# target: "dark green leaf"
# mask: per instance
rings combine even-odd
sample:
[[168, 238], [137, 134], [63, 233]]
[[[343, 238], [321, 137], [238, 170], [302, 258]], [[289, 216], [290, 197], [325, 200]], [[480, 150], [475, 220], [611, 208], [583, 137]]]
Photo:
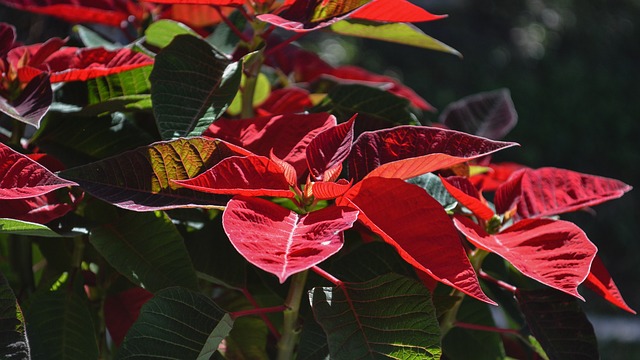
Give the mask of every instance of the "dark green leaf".
[[[232, 54], [237, 46], [240, 40], [237, 36], [226, 23], [223, 22], [218, 24], [212, 34], [206, 38], [206, 41], [219, 50], [227, 54]], [[234, 11], [227, 19], [238, 29], [244, 29], [247, 21], [240, 11]]]
[[127, 334], [116, 359], [146, 359], [153, 358], [176, 359], [197, 359], [206, 358], [206, 354], [211, 354], [211, 350], [217, 348], [221, 340], [227, 336], [228, 332], [233, 326], [233, 320], [207, 296], [183, 288], [175, 287], [160, 291], [142, 307], [139, 317]]
[[117, 270], [134, 283], [152, 292], [156, 292], [164, 288], [175, 286], [181, 286], [192, 289], [197, 289], [197, 281], [194, 269], [181, 236], [166, 214], [159, 212], [148, 212], [144, 213], [126, 212], [123, 217], [112, 223], [93, 229], [90, 235], [90, 242], [107, 261]]
[[516, 293], [516, 297], [527, 322], [532, 333], [540, 343], [550, 359], [579, 359], [583, 360], [594, 359], [599, 359], [597, 342], [593, 327], [578, 304], [576, 298], [553, 289], [525, 290], [519, 289]]
[[85, 47], [91, 48], [98, 47], [103, 47], [108, 50], [116, 50], [123, 47], [123, 46], [113, 43], [107, 40], [99, 34], [92, 30], [88, 28], [81, 25], [75, 25], [72, 30], [77, 33]]
[[241, 317], [235, 320], [233, 327], [227, 339], [226, 357], [232, 359], [242, 359], [265, 360], [269, 359], [266, 349], [268, 330], [263, 320], [258, 317]]
[[362, 282], [371, 280], [379, 276], [390, 273], [394, 273], [415, 278], [415, 272], [412, 267], [403, 260], [392, 246], [384, 242], [379, 242], [372, 242], [361, 245], [346, 255], [338, 259], [333, 265], [331, 273], [342, 281], [357, 282]]
[[299, 350], [297, 356], [297, 360], [330, 360], [328, 343], [327, 342], [327, 337], [322, 328], [313, 318], [305, 318], [304, 323], [300, 337]]
[[67, 291], [65, 286], [57, 291], [46, 291], [33, 298], [26, 315], [29, 341], [31, 347], [33, 359], [59, 359], [72, 360], [97, 359], [99, 356], [97, 339], [89, 305], [86, 299], [75, 293]]
[[432, 173], [427, 173], [422, 175], [406, 180], [407, 182], [418, 186], [426, 190], [428, 194], [438, 201], [445, 209], [451, 209], [457, 205], [457, 200], [447, 191], [442, 182], [438, 176]]
[[381, 89], [358, 84], [351, 85], [338, 85], [332, 88], [326, 96], [313, 110], [315, 112], [327, 112], [332, 114], [342, 121], [350, 118], [356, 113], [369, 115], [371, 117], [387, 121], [396, 124], [413, 124], [417, 121], [415, 116], [411, 113], [409, 100], [399, 97]]
[[93, 104], [102, 103], [117, 98], [121, 98], [134, 95], [149, 94], [151, 85], [149, 79], [152, 70], [152, 66], [145, 66], [132, 70], [93, 79], [87, 81], [88, 93], [88, 104]]
[[154, 67], [150, 77], [152, 86], [151, 94], [156, 122], [162, 138], [167, 139], [183, 136], [199, 135], [226, 110], [236, 93], [241, 74], [241, 66], [237, 63], [232, 64], [225, 54], [221, 53], [210, 46], [205, 40], [189, 35], [179, 35], [156, 56]]
[[386, 357], [400, 359], [440, 359], [440, 332], [433, 305], [428, 290], [417, 281], [395, 274], [388, 274], [364, 283], [346, 283], [341, 287], [315, 287], [309, 294], [315, 316], [327, 335], [332, 359], [357, 359]]
[[8, 282], [2, 273], [0, 273], [0, 358], [5, 359], [26, 360], [30, 359], [30, 351], [28, 342], [25, 331], [25, 323], [22, 311]]

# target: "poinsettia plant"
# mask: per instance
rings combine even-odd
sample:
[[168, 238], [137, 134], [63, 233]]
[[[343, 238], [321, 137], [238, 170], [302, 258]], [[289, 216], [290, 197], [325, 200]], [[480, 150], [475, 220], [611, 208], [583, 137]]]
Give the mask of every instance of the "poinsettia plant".
[[[516, 123], [517, 115], [507, 89], [484, 93], [459, 100], [442, 111], [438, 122], [429, 124], [423, 113], [436, 111], [426, 100], [394, 78], [349, 65], [333, 66], [299, 44], [309, 32], [362, 37], [459, 54], [410, 23], [443, 19], [405, 0], [311, 1], [178, 0], [130, 1], [4, 1], [0, 4], [77, 23], [71, 39], [50, 38], [39, 44], [21, 44], [12, 24], [0, 23], [0, 110], [3, 116], [0, 150], [0, 237], [3, 258], [11, 261], [1, 264], [2, 355], [11, 358], [39, 358], [312, 359], [397, 358], [401, 359], [598, 358], [595, 333], [579, 304], [583, 285], [621, 309], [632, 313], [598, 255], [596, 246], [579, 227], [559, 216], [617, 198], [632, 188], [618, 180], [556, 168], [532, 169], [520, 164], [491, 162], [492, 154], [519, 144], [502, 140]], [[109, 37], [99, 32], [105, 26], [112, 27]]]

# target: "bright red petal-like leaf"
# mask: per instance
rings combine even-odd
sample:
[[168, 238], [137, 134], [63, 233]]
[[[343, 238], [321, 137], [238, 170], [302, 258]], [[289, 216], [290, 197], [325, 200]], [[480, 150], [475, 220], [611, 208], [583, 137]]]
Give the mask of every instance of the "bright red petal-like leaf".
[[324, 172], [342, 163], [348, 156], [353, 142], [354, 130], [354, 122], [356, 117], [355, 115], [347, 122], [328, 129], [319, 134], [311, 141], [306, 149], [306, 157], [311, 176], [317, 180], [322, 179]]
[[394, 128], [363, 133], [356, 141], [352, 149], [349, 161], [349, 175], [357, 181], [367, 176], [392, 177], [406, 179], [426, 173], [448, 167], [510, 147], [518, 145], [516, 143], [495, 141], [456, 131], [424, 126], [399, 126]]
[[281, 166], [270, 159], [263, 156], [248, 156], [244, 157], [234, 156], [223, 160], [207, 171], [192, 179], [177, 181], [173, 182], [187, 188], [202, 192], [221, 194], [255, 196], [267, 196], [292, 198], [296, 195], [289, 189], [290, 185]]
[[38, 128], [41, 120], [48, 110], [53, 100], [53, 94], [48, 74], [41, 73], [34, 76], [16, 99], [12, 101], [8, 101], [0, 96], [0, 111], [20, 121]]
[[241, 196], [236, 196], [228, 203], [222, 219], [225, 231], [234, 247], [250, 262], [261, 269], [277, 276], [282, 284], [289, 276], [315, 266], [340, 250], [343, 245], [342, 231], [349, 229], [357, 219], [358, 211], [345, 207], [331, 206], [302, 216], [264, 199]]
[[41, 224], [45, 224], [55, 219], [63, 216], [69, 212], [75, 209], [75, 205], [80, 199], [75, 198], [72, 194], [69, 194], [72, 203], [62, 202], [59, 198], [56, 193], [53, 192], [42, 195], [25, 199], [3, 200], [0, 199], [0, 218], [8, 218], [37, 223]]
[[546, 219], [526, 219], [516, 223], [500, 233], [493, 235], [488, 234], [476, 224], [464, 217], [456, 217], [454, 221], [455, 225], [474, 245], [497, 254], [504, 258], [525, 275], [546, 285], [584, 300], [582, 296], [578, 293], [577, 288], [587, 277], [597, 250], [596, 246], [589, 240], [584, 232], [573, 223], [565, 221]]
[[314, 114], [289, 114], [238, 120], [219, 119], [213, 123], [203, 135], [218, 138], [242, 147], [258, 155], [268, 156], [272, 151], [279, 158], [294, 166], [298, 176], [303, 176], [307, 172], [306, 149], [311, 140], [323, 131], [336, 125], [336, 117], [325, 113], [318, 113]]
[[[453, 177], [448, 179], [440, 178], [444, 186], [452, 196], [475, 215], [479, 218], [486, 221], [490, 219], [494, 216], [493, 210], [480, 200], [478, 192], [466, 178], [460, 177]], [[460, 189], [464, 187], [472, 189], [468, 193]], [[455, 186], [452, 182], [456, 183]]]
[[297, 186], [297, 181], [298, 177], [295, 169], [292, 165], [285, 161], [279, 158], [271, 151], [269, 158], [278, 166], [279, 166], [287, 181], [289, 185], [294, 187]]
[[447, 15], [435, 15], [430, 13], [424, 9], [405, 0], [375, 0], [355, 10], [348, 18], [382, 22], [422, 22], [435, 20], [445, 18]]
[[488, 165], [489, 170], [488, 172], [471, 176], [469, 180], [473, 183], [475, 187], [483, 191], [494, 191], [511, 176], [514, 172], [528, 167], [520, 164], [508, 162], [503, 163], [494, 163]]
[[309, 92], [303, 89], [295, 87], [273, 90], [266, 101], [262, 103], [256, 111], [259, 116], [266, 116], [278, 114], [297, 113], [302, 112], [313, 105], [309, 97]]
[[371, 1], [372, 0], [312, 0], [310, 1], [296, 1], [292, 6], [282, 13], [278, 15], [274, 14], [267, 14], [259, 15], [257, 19], [288, 30], [298, 32], [305, 32], [317, 30], [328, 26], [338, 21], [347, 17], [356, 9]]
[[153, 293], [141, 288], [135, 287], [106, 297], [104, 305], [105, 323], [111, 337], [116, 345], [120, 346], [126, 334], [138, 317], [141, 307], [149, 300], [153, 297]]
[[23, 199], [30, 198], [48, 193], [56, 189], [71, 186], [78, 186], [75, 182], [65, 180], [60, 178], [44, 167], [28, 157], [17, 152], [0, 142], [0, 199], [4, 200]]
[[524, 169], [513, 174], [508, 181], [500, 186], [495, 195], [495, 205], [498, 213], [504, 213], [517, 206], [517, 217], [524, 218], [550, 216], [574, 211], [620, 197], [633, 188], [618, 180], [592, 175], [585, 174], [563, 169], [547, 167], [538, 169]]
[[496, 304], [485, 295], [480, 286], [474, 270], [470, 263], [453, 223], [441, 205], [421, 188], [398, 179], [376, 178], [368, 178], [353, 186], [343, 198], [338, 198], [337, 205], [352, 206], [360, 211], [359, 220], [394, 247], [405, 261], [439, 281], [455, 288], [477, 299], [492, 304]]
[[74, 23], [97, 23], [119, 27], [124, 23], [128, 22], [131, 16], [137, 19], [142, 19], [142, 8], [133, 2], [126, 0], [104, 0], [100, 1], [90, 0], [0, 0], [1, 4], [16, 8], [21, 10], [58, 17], [66, 21]]
[[351, 187], [352, 183], [344, 179], [341, 179], [336, 182], [325, 182], [323, 181], [310, 184], [312, 188], [311, 192], [316, 200], [325, 200], [334, 199], [345, 194]]
[[207, 5], [228, 6], [239, 6], [244, 4], [246, 0], [147, 0], [146, 2], [156, 3], [161, 4], [194, 4]]
[[628, 312], [636, 315], [636, 311], [632, 309], [627, 305], [601, 259], [596, 255], [592, 264], [590, 272], [585, 282], [585, 285], [611, 303]]

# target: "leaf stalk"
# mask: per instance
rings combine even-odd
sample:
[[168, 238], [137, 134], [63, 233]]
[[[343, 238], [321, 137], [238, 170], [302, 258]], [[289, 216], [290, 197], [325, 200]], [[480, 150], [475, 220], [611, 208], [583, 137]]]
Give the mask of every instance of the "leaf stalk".
[[287, 308], [284, 312], [284, 319], [282, 336], [278, 344], [278, 360], [287, 360], [292, 359], [301, 329], [298, 319], [301, 300], [303, 295], [308, 274], [308, 270], [292, 275], [288, 296], [283, 305]]

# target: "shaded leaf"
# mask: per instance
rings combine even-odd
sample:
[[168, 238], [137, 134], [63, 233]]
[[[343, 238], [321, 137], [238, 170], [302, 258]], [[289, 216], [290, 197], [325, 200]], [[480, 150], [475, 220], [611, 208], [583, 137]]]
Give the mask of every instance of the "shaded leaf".
[[319, 134], [311, 141], [306, 149], [306, 158], [312, 176], [318, 180], [322, 179], [322, 175], [328, 170], [336, 166], [341, 166], [342, 162], [346, 159], [352, 146], [353, 138], [355, 115], [349, 121], [326, 130]]
[[546, 285], [584, 300], [576, 289], [587, 277], [597, 250], [596, 246], [591, 243], [584, 232], [574, 224], [566, 221], [546, 219], [526, 219], [518, 222], [497, 234], [493, 235], [488, 234], [476, 224], [464, 217], [456, 216], [453, 223], [475, 246], [499, 255], [508, 261], [517, 269], [525, 275]]
[[226, 336], [233, 325], [233, 320], [207, 296], [182, 288], [174, 287], [160, 291], [142, 307], [139, 317], [125, 337], [124, 342], [118, 353], [117, 359], [142, 358], [156, 358], [195, 359], [217, 347], [221, 340]]
[[22, 311], [13, 292], [7, 280], [0, 271], [0, 356], [5, 359], [26, 360], [30, 360], [30, 350], [25, 328], [25, 323]]
[[514, 143], [494, 141], [460, 132], [438, 128], [422, 126], [399, 126], [394, 128], [363, 133], [355, 142], [349, 160], [349, 175], [357, 181], [367, 176], [395, 177], [403, 179], [408, 179], [429, 172], [448, 167], [496, 152], [503, 149], [518, 145]]
[[525, 290], [519, 289], [516, 293], [516, 297], [531, 331], [550, 359], [600, 359], [597, 342], [593, 327], [582, 310], [578, 305], [575, 298], [552, 289], [534, 290]]
[[427, 193], [441, 204], [446, 209], [454, 208], [458, 202], [445, 188], [439, 176], [432, 173], [426, 173], [406, 180], [408, 183], [416, 185], [424, 189]]
[[409, 109], [409, 100], [397, 96], [384, 90], [368, 86], [357, 84], [351, 85], [338, 85], [332, 88], [326, 96], [313, 110], [315, 112], [327, 112], [332, 114], [341, 119], [351, 118], [356, 114], [365, 114], [371, 117], [397, 124], [406, 124], [415, 123], [416, 119]]
[[0, 200], [0, 218], [9, 218], [32, 223], [45, 224], [53, 220], [63, 216], [74, 209], [77, 203], [83, 197], [75, 197], [70, 191], [63, 197], [68, 197], [70, 202], [61, 199], [56, 192], [51, 192], [43, 195], [22, 199]]
[[48, 74], [41, 73], [30, 80], [17, 98], [12, 100], [8, 100], [0, 96], [0, 111], [10, 116], [15, 119], [38, 128], [42, 119], [48, 110], [53, 100], [53, 94]]
[[108, 50], [117, 50], [123, 46], [106, 39], [101, 35], [95, 31], [87, 27], [80, 25], [75, 25], [72, 29], [74, 33], [76, 33], [84, 45], [85, 47], [92, 48], [99, 47], [103, 47]]
[[28, 326], [29, 345], [31, 346], [32, 358], [37, 359], [97, 359], [99, 355], [98, 344], [94, 325], [92, 321], [93, 316], [86, 298], [75, 293], [61, 290], [57, 291], [47, 291], [33, 297], [28, 310], [25, 314]]
[[61, 237], [61, 235], [55, 232], [46, 226], [36, 223], [12, 219], [0, 218], [0, 233], [6, 233], [22, 235], [28, 236], [51, 237]]
[[24, 199], [46, 194], [54, 190], [66, 187], [79, 185], [74, 182], [65, 180], [57, 176], [40, 164], [26, 156], [15, 151], [6, 145], [0, 143], [0, 199], [7, 200]]
[[495, 195], [495, 205], [498, 213], [504, 213], [517, 206], [517, 215], [521, 218], [526, 218], [557, 215], [563, 213], [575, 211], [585, 207], [592, 206], [620, 197], [633, 188], [618, 180], [592, 175], [584, 174], [568, 170], [549, 167], [537, 169], [523, 169], [513, 174], [510, 179], [499, 187]]
[[[474, 270], [469, 261], [452, 221], [439, 203], [420, 188], [398, 179], [374, 178], [373, 177], [359, 182], [337, 201], [337, 205], [352, 206], [360, 211], [359, 220], [397, 250], [401, 257], [415, 268], [442, 282], [484, 302], [495, 304], [482, 292]], [[420, 219], [420, 221], [407, 221], [407, 219]]]
[[104, 302], [104, 318], [105, 324], [110, 336], [116, 345], [120, 346], [126, 334], [137, 319], [141, 308], [147, 301], [153, 297], [153, 294], [139, 287], [134, 287], [118, 293], [107, 295]]
[[241, 65], [231, 62], [226, 55], [219, 52], [202, 39], [189, 35], [177, 35], [156, 57], [156, 62], [150, 77], [151, 85], [151, 95], [158, 128], [163, 139], [169, 139], [177, 137], [199, 135], [226, 110], [236, 93], [241, 73]]
[[585, 282], [585, 285], [611, 303], [628, 312], [635, 314], [637, 312], [629, 307], [624, 300], [611, 276], [599, 256], [596, 255], [594, 259], [588, 276]]
[[282, 284], [289, 276], [315, 266], [340, 250], [343, 245], [342, 231], [350, 228], [356, 220], [358, 212], [349, 208], [332, 206], [301, 216], [294, 212], [266, 200], [242, 196], [236, 196], [229, 202], [223, 215], [223, 226], [232, 244], [249, 262], [265, 271], [276, 275]]
[[402, 44], [422, 48], [445, 52], [461, 57], [462, 55], [455, 49], [437, 40], [426, 34], [416, 26], [402, 22], [396, 23], [380, 23], [357, 20], [353, 16], [352, 19], [339, 21], [330, 26], [330, 30], [335, 33], [342, 35], [353, 36]]
[[143, 211], [186, 207], [219, 206], [225, 204], [226, 198], [192, 191], [172, 184], [170, 180], [185, 180], [196, 176], [225, 158], [235, 155], [243, 154], [242, 150], [218, 140], [197, 137], [157, 143], [86, 165], [66, 170], [61, 173], [63, 177], [77, 181], [86, 191], [103, 200], [120, 207], [136, 211]]
[[153, 293], [165, 288], [173, 286], [180, 286], [192, 289], [197, 289], [197, 281], [196, 274], [181, 236], [167, 215], [161, 212], [148, 212], [144, 213], [126, 212], [123, 216], [114, 222], [92, 229], [89, 239], [91, 243], [102, 256], [120, 273], [125, 276], [132, 282]]
[[298, 347], [298, 351], [296, 359], [301, 360], [330, 360], [329, 347], [328, 349], [327, 337], [322, 328], [315, 320], [314, 318], [304, 318], [304, 324], [300, 336], [300, 341]]
[[265, 116], [278, 114], [299, 113], [303, 112], [308, 108], [312, 108], [312, 103], [309, 97], [309, 91], [295, 87], [272, 90], [269, 96], [260, 106], [256, 111], [259, 116]]
[[335, 22], [347, 17], [356, 9], [371, 1], [372, 0], [352, 0], [342, 1], [332, 0], [326, 1], [315, 0], [311, 1], [297, 1], [290, 7], [281, 14], [264, 14], [256, 16], [260, 20], [284, 29], [297, 32], [305, 32], [317, 30], [328, 26]]
[[175, 183], [187, 188], [206, 193], [253, 196], [266, 196], [294, 198], [295, 194], [291, 191], [289, 182], [282, 167], [267, 157], [261, 156], [248, 156], [244, 157], [234, 156], [222, 160], [212, 168], [194, 178], [188, 180], [174, 181]]
[[411, 358], [430, 359], [439, 359], [441, 353], [439, 326], [429, 292], [417, 281], [395, 274], [388, 274], [363, 283], [346, 283], [339, 287], [316, 287], [309, 292], [309, 296], [315, 316], [327, 335], [331, 359], [352, 359], [385, 357], [407, 359]]
[[517, 113], [508, 89], [501, 89], [494, 91], [481, 93], [466, 97], [447, 106], [440, 115], [439, 121], [452, 129], [496, 140], [503, 138], [517, 124]]
[[414, 270], [407, 262], [405, 262], [393, 247], [385, 242], [376, 241], [363, 244], [354, 249], [349, 253], [337, 259], [334, 263], [331, 269], [331, 274], [344, 281], [349, 282], [365, 282], [389, 273], [393, 273], [413, 278], [417, 277]]

